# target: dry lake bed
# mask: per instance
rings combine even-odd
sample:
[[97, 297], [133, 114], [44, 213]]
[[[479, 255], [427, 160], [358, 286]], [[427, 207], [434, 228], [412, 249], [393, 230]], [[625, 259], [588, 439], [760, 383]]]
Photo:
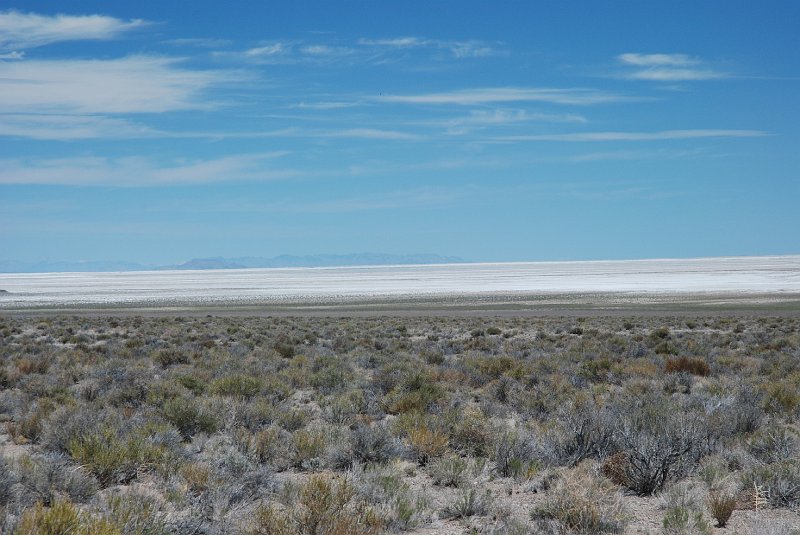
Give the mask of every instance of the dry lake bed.
[[411, 310], [539, 310], [601, 307], [607, 309], [656, 306], [685, 308], [693, 306], [796, 309], [800, 300], [800, 256], [774, 256], [689, 259], [515, 263], [481, 263], [353, 267], [82, 273], [0, 273], [0, 311], [63, 309], [183, 309], [258, 310], [349, 309], [376, 311], [387, 308], [399, 312]]

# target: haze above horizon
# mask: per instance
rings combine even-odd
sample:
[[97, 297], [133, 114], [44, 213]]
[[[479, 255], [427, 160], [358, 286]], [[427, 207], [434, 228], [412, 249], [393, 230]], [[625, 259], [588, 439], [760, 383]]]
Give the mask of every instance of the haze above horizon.
[[343, 255], [356, 251], [379, 251], [390, 256], [424, 252], [482, 262], [745, 256], [799, 254], [800, 170], [800, 4], [790, 1], [549, 3], [437, 2], [210, 2], [173, 2], [34, 1], [5, 3], [0, 10], [0, 262], [108, 260], [170, 266], [190, 258]]

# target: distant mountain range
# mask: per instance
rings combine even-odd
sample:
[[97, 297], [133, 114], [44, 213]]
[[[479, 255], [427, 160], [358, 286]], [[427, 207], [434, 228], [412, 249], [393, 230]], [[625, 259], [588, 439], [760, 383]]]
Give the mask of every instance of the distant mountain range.
[[328, 254], [301, 256], [283, 255], [272, 257], [243, 257], [229, 258], [219, 257], [197, 258], [175, 265], [148, 265], [130, 262], [112, 261], [95, 261], [77, 262], [57, 261], [25, 262], [6, 260], [0, 260], [0, 272], [5, 273], [85, 272], [141, 271], [178, 270], [239, 269], [248, 268], [312, 267], [358, 266], [367, 265], [398, 265], [452, 263], [462, 263], [466, 261], [458, 257], [427, 254], [401, 255], [374, 253], [357, 253], [353, 254], [333, 255]]

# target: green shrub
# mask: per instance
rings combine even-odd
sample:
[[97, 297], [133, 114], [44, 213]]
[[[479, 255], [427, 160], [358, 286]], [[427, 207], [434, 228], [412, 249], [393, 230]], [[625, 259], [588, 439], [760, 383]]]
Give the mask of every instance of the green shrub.
[[4, 506], [8, 503], [12, 496], [12, 487], [16, 482], [17, 478], [11, 471], [5, 458], [0, 457], [0, 507]]
[[73, 465], [60, 455], [45, 455], [29, 456], [25, 455], [17, 459], [15, 463], [15, 471], [20, 483], [27, 493], [36, 501], [48, 507], [56, 501], [58, 497], [68, 497], [71, 501], [85, 502], [97, 492], [97, 481], [88, 474], [81, 468]]
[[539, 521], [546, 520], [554, 520], [565, 530], [571, 533], [587, 534], [604, 533], [618, 533], [623, 531], [628, 520], [628, 516], [623, 506], [620, 496], [613, 483], [594, 472], [590, 465], [584, 463], [576, 468], [562, 474], [548, 491], [543, 502], [532, 513], [532, 518]]
[[263, 504], [257, 509], [250, 527], [245, 530], [246, 535], [368, 535], [377, 534], [382, 526], [380, 519], [369, 512], [357, 507], [355, 489], [346, 481], [338, 481], [322, 476], [313, 476], [304, 483], [300, 489], [296, 501], [290, 508], [283, 510], [279, 509], [272, 503]]
[[525, 433], [517, 431], [518, 432], [502, 432], [497, 435], [493, 455], [497, 471], [501, 477], [513, 477], [519, 479], [528, 479], [537, 472], [541, 464], [537, 457], [532, 438]]
[[325, 449], [326, 443], [326, 438], [323, 432], [319, 430], [298, 430], [293, 435], [294, 450], [292, 458], [292, 465], [296, 468], [301, 469], [316, 466]]
[[486, 356], [481, 355], [474, 356], [464, 359], [465, 365], [479, 373], [483, 378], [482, 382], [485, 380], [497, 379], [514, 368], [519, 364], [515, 359], [507, 356]]
[[417, 461], [422, 465], [426, 464], [432, 459], [444, 454], [447, 450], [449, 441], [446, 433], [440, 430], [422, 424], [408, 431], [409, 442]]
[[444, 391], [428, 374], [421, 372], [414, 372], [408, 376], [385, 397], [384, 402], [388, 412], [396, 414], [415, 412], [424, 413], [435, 403], [444, 398]]
[[115, 526], [126, 535], [167, 535], [171, 532], [167, 529], [166, 514], [162, 512], [156, 500], [151, 496], [128, 490], [108, 497], [104, 500], [103, 507], [108, 522]]
[[38, 442], [45, 430], [44, 425], [50, 415], [56, 408], [56, 403], [51, 398], [41, 398], [30, 405], [27, 411], [16, 421], [10, 421], [6, 423], [6, 429], [8, 433], [17, 444], [26, 444], [30, 442]]
[[492, 428], [489, 420], [481, 411], [467, 408], [453, 413], [454, 423], [450, 431], [450, 444], [452, 448], [462, 454], [477, 457], [485, 457], [489, 455], [492, 444]]
[[666, 511], [662, 522], [663, 532], [667, 535], [696, 535], [710, 534], [710, 527], [703, 515], [703, 490], [695, 482], [678, 482], [669, 486], [660, 496], [661, 506]]
[[361, 425], [353, 429], [350, 435], [350, 440], [352, 456], [353, 460], [362, 463], [385, 463], [397, 454], [397, 448], [394, 437], [390, 433], [384, 426], [373, 426]]
[[206, 390], [206, 384], [199, 379], [193, 376], [187, 375], [180, 376], [175, 380], [181, 385], [187, 389], [196, 396], [203, 394]]
[[352, 373], [344, 363], [340, 359], [330, 358], [320, 359], [315, 362], [313, 367], [314, 371], [309, 378], [309, 384], [324, 393], [329, 393], [336, 390], [347, 388], [352, 378]]
[[678, 349], [673, 345], [667, 341], [663, 341], [659, 343], [654, 347], [654, 351], [656, 354], [667, 355], [678, 355]]
[[247, 399], [251, 398], [260, 392], [263, 385], [262, 379], [252, 376], [239, 374], [224, 377], [214, 380], [210, 386], [210, 391], [216, 394]]
[[278, 414], [276, 420], [279, 425], [288, 431], [293, 432], [305, 426], [310, 421], [310, 416], [307, 411], [300, 409], [287, 409], [289, 410], [284, 410]]
[[800, 392], [797, 386], [788, 381], [768, 382], [764, 387], [765, 394], [763, 400], [764, 409], [768, 412], [775, 413], [782, 413], [793, 416], [797, 412], [800, 407]]
[[8, 389], [12, 387], [14, 383], [14, 379], [8, 371], [5, 366], [0, 366], [0, 389]]
[[122, 535], [121, 531], [104, 519], [95, 518], [78, 510], [72, 503], [65, 501], [57, 501], [49, 509], [40, 504], [24, 512], [15, 530], [13, 535]]
[[273, 503], [266, 503], [261, 505], [254, 511], [250, 526], [244, 530], [245, 535], [298, 535], [299, 533], [291, 519], [290, 514], [280, 509]]
[[178, 364], [187, 364], [190, 362], [189, 355], [178, 349], [171, 348], [167, 349], [161, 349], [154, 352], [151, 357], [154, 362], [161, 365], [163, 369]]
[[255, 456], [259, 462], [272, 464], [277, 469], [283, 469], [288, 468], [290, 460], [289, 458], [292, 445], [292, 436], [286, 431], [276, 426], [272, 426], [257, 432], [250, 440], [249, 445], [250, 450]]
[[454, 499], [444, 507], [441, 512], [444, 518], [461, 519], [478, 516], [486, 515], [492, 502], [490, 491], [479, 490], [475, 488], [464, 488], [459, 491]]
[[800, 506], [800, 460], [793, 459], [769, 465], [757, 466], [746, 472], [742, 477], [742, 485], [749, 488], [755, 486], [761, 488], [771, 505], [775, 507], [795, 507]]
[[189, 441], [197, 432], [212, 433], [218, 429], [218, 423], [216, 418], [195, 399], [183, 398], [178, 397], [165, 402], [162, 409], [165, 418], [179, 430], [184, 440]]
[[[698, 358], [690, 358], [683, 356], [675, 359], [669, 358], [665, 364], [665, 369], [666, 373], [676, 373], [685, 372], [699, 376], [708, 376], [711, 370], [709, 365], [704, 359]], [[658, 349], [655, 350], [658, 354]]]
[[459, 487], [465, 483], [467, 478], [467, 471], [468, 467], [467, 462], [457, 455], [449, 455], [429, 463], [428, 471], [435, 485], [455, 487]]
[[800, 450], [800, 436], [798, 436], [798, 432], [788, 426], [783, 426], [774, 424], [759, 430], [750, 437], [747, 441], [748, 451], [761, 462], [766, 464], [770, 464], [795, 458]]
[[685, 507], [672, 507], [666, 511], [662, 522], [664, 535], [710, 535], [712, 532], [710, 526], [703, 516], [702, 512], [689, 509]]
[[115, 483], [126, 483], [135, 478], [139, 470], [148, 467], [160, 467], [167, 461], [170, 455], [166, 446], [146, 439], [147, 429], [142, 429], [139, 435], [130, 435], [124, 438], [120, 437], [117, 430], [112, 427], [106, 426], [74, 438], [68, 443], [68, 451], [72, 458], [96, 476], [103, 487]]
[[736, 507], [737, 501], [737, 497], [733, 494], [726, 493], [721, 491], [713, 490], [708, 494], [708, 506], [712, 516], [717, 522], [717, 527], [725, 527], [732, 514]]
[[101, 430], [72, 439], [68, 445], [68, 450], [73, 459], [85, 467], [96, 476], [103, 486], [118, 482], [126, 483], [135, 477], [138, 466], [138, 453], [134, 445], [117, 437], [117, 430], [106, 428]]
[[650, 339], [655, 341], [664, 340], [668, 338], [670, 334], [669, 327], [663, 326], [652, 330], [649, 335]]

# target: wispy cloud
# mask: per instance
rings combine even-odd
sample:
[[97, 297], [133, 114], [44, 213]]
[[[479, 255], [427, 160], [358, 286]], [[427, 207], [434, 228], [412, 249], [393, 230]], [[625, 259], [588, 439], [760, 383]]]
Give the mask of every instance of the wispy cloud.
[[698, 59], [690, 57], [684, 54], [652, 54], [626, 53], [617, 56], [618, 62], [629, 67], [635, 67], [635, 70], [625, 73], [624, 77], [629, 79], [665, 82], [693, 81], [717, 79], [727, 77], [726, 73], [703, 67], [702, 62]]
[[108, 60], [67, 60], [0, 62], [0, 112], [8, 112], [76, 114], [117, 113], [153, 113], [179, 110], [209, 108], [211, 104], [205, 94], [212, 87], [245, 78], [244, 73], [229, 71], [193, 70], [179, 67], [181, 59], [149, 56], [130, 56], [124, 58]]
[[472, 110], [468, 116], [454, 118], [427, 124], [438, 124], [452, 127], [467, 126], [480, 126], [503, 125], [530, 122], [555, 122], [586, 123], [587, 119], [583, 115], [570, 113], [566, 114], [533, 112], [522, 109], [495, 109], [493, 110]]
[[138, 157], [111, 158], [101, 157], [83, 157], [48, 159], [12, 159], [0, 160], [0, 184], [94, 185], [113, 186], [148, 186], [207, 183], [227, 181], [260, 181], [290, 178], [300, 175], [297, 171], [269, 166], [267, 161], [283, 156], [285, 152], [238, 155], [207, 159], [186, 161], [158, 162], [148, 158]]
[[244, 62], [258, 64], [328, 63], [333, 61], [361, 59], [357, 49], [351, 47], [324, 43], [311, 43], [300, 41], [273, 41], [261, 43], [257, 46], [240, 51], [216, 51], [211, 55], [220, 59], [231, 59]]
[[628, 74], [626, 77], [630, 79], [665, 82], [694, 81], [709, 80], [723, 78], [727, 77], [727, 74], [711, 70], [691, 69], [652, 69], [652, 68]]
[[253, 58], [261, 58], [274, 56], [283, 54], [288, 52], [291, 46], [281, 42], [273, 43], [261, 46], [255, 47], [245, 50], [244, 55]]
[[358, 40], [358, 44], [366, 46], [381, 46], [399, 48], [409, 48], [427, 46], [433, 43], [432, 40], [409, 36], [407, 37], [377, 39], [371, 39], [363, 38]]
[[163, 43], [175, 46], [180, 46], [204, 48], [215, 48], [229, 46], [233, 42], [227, 39], [207, 38], [177, 38], [163, 41]]
[[224, 213], [262, 213], [279, 214], [302, 213], [343, 213], [415, 208], [444, 205], [453, 202], [464, 196], [469, 188], [420, 187], [400, 190], [394, 190], [368, 195], [340, 197], [321, 200], [307, 199], [277, 202], [270, 200], [257, 201], [251, 198], [245, 199], [237, 199], [233, 202], [190, 204], [183, 203], [161, 207], [156, 207], [155, 211], [166, 210], [172, 212], [185, 210]]
[[692, 58], [684, 54], [652, 54], [630, 53], [625, 53], [618, 56], [618, 60], [623, 63], [631, 65], [648, 67], [671, 66], [680, 66], [693, 65], [699, 63], [699, 60]]
[[[282, 207], [285, 211], [320, 213], [353, 212], [408, 208], [416, 208], [439, 205], [454, 201], [462, 195], [463, 191], [439, 188], [416, 188], [407, 190], [391, 191], [379, 195], [326, 200], [314, 202], [304, 202]], [[281, 210], [280, 205], [275, 208]]]
[[492, 47], [480, 41], [454, 41], [446, 45], [446, 46], [456, 58], [474, 58], [487, 57], [495, 55], [499, 52]]
[[355, 101], [330, 101], [326, 102], [301, 102], [297, 104], [289, 106], [291, 108], [306, 109], [321, 110], [325, 110], [349, 108], [361, 105], [361, 102]]
[[449, 51], [453, 58], [476, 58], [497, 55], [501, 52], [494, 46], [481, 40], [448, 40], [430, 39], [413, 36], [375, 39], [362, 38], [358, 40], [358, 44], [363, 46], [396, 49], [402, 49], [421, 48], [425, 47]]
[[664, 159], [689, 158], [708, 155], [706, 151], [698, 149], [682, 150], [654, 149], [656, 150], [621, 150], [597, 152], [592, 152], [575, 155], [569, 158], [569, 161], [578, 163], [604, 161], [632, 160], [655, 159]]
[[336, 131], [314, 134], [319, 137], [332, 137], [373, 139], [388, 140], [406, 140], [410, 141], [422, 139], [417, 135], [405, 132], [367, 128], [353, 128]]
[[146, 26], [145, 21], [137, 19], [127, 21], [105, 15], [62, 15], [49, 16], [12, 10], [0, 13], [0, 49], [6, 50], [31, 48], [64, 41], [83, 40], [101, 40], [114, 38], [123, 33]]
[[100, 138], [108, 139], [119, 138], [138, 138], [158, 136], [160, 133], [144, 125], [138, 124], [125, 120], [101, 116], [42, 114], [1, 114], [0, 119], [0, 136], [20, 137], [44, 140], [74, 140]]
[[306, 55], [316, 57], [339, 57], [351, 55], [354, 51], [352, 48], [344, 46], [335, 46], [323, 44], [310, 44], [308, 45], [304, 45], [299, 48], [300, 52]]
[[459, 90], [448, 92], [419, 94], [415, 95], [388, 95], [375, 97], [377, 101], [410, 104], [455, 105], [477, 105], [504, 102], [544, 102], [569, 105], [586, 105], [631, 100], [633, 98], [591, 89], [577, 88], [535, 88], [513, 87], [500, 87], [498, 88], [482, 88]]
[[652, 132], [621, 132], [615, 131], [536, 135], [502, 136], [495, 139], [503, 141], [546, 141], [569, 142], [596, 142], [619, 141], [651, 141], [708, 138], [733, 138], [760, 137], [768, 135], [766, 131], [754, 130], [699, 129], [688, 129], [686, 130], [671, 130]]
[[215, 141], [230, 139], [254, 139], [321, 136], [319, 132], [311, 132], [292, 127], [273, 130], [230, 131], [220, 130], [191, 130], [185, 131], [156, 129], [143, 124], [126, 119], [103, 115], [53, 114], [44, 113], [31, 114], [0, 113], [0, 136], [16, 137], [34, 139], [68, 141], [92, 139], [142, 139], [146, 138], [179, 139], [201, 139]]
[[280, 40], [260, 43], [256, 46], [237, 51], [214, 51], [213, 57], [259, 64], [283, 64], [306, 63], [332, 64], [339, 62], [350, 64], [385, 64], [407, 56], [410, 50], [419, 49], [427, 49], [431, 59], [441, 60], [447, 58], [479, 58], [500, 55], [505, 52], [495, 45], [478, 40], [440, 40], [409, 36], [404, 37], [373, 39], [362, 38], [355, 41], [327, 40]]

